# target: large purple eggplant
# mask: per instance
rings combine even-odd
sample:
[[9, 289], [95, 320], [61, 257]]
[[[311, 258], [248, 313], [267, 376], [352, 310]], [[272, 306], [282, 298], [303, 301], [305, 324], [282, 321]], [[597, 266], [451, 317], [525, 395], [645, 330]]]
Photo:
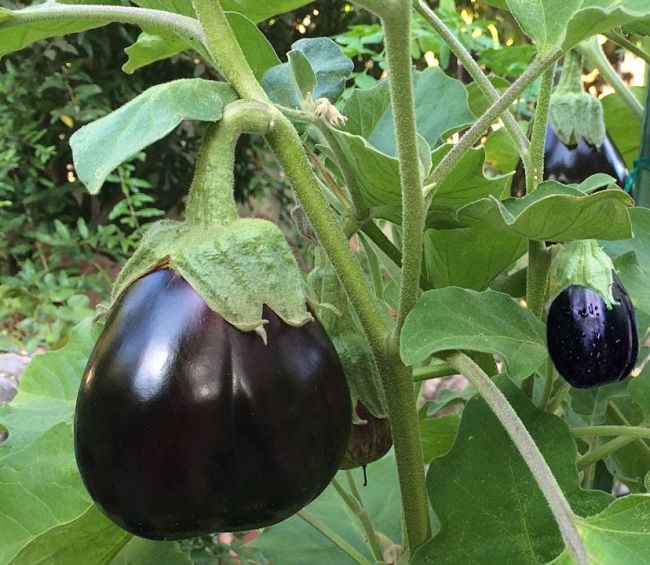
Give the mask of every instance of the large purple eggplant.
[[318, 320], [297, 328], [287, 325], [269, 309], [265, 309], [267, 344], [254, 332], [239, 331], [214, 312], [182, 277], [170, 270], [158, 270], [137, 280], [118, 299], [88, 362], [79, 393], [75, 421], [75, 447], [78, 466], [87, 489], [100, 508], [119, 526], [139, 536], [155, 539], [179, 539], [220, 531], [241, 531], [274, 524], [294, 514], [324, 490], [336, 472], [345, 454], [351, 427], [351, 401], [343, 370], [333, 345]]

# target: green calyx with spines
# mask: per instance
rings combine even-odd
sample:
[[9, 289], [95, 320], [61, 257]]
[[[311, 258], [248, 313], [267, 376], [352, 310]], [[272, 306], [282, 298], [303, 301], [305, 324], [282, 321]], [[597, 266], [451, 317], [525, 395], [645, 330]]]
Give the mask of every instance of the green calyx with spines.
[[131, 284], [143, 275], [160, 268], [170, 268], [185, 278], [211, 309], [219, 314], [228, 322], [242, 331], [256, 331], [264, 336], [263, 305], [267, 305], [286, 323], [293, 326], [301, 326], [313, 319], [306, 307], [307, 300], [303, 277], [292, 251], [279, 228], [272, 223], [261, 219], [241, 218], [225, 226], [206, 229], [189, 223], [164, 220], [153, 225], [145, 235], [138, 248], [119, 275], [113, 289], [113, 301]]
[[598, 99], [585, 92], [582, 85], [582, 57], [574, 51], [568, 51], [565, 56], [561, 79], [551, 98], [549, 117], [551, 126], [562, 142], [566, 145], [573, 146], [578, 144], [581, 138], [591, 145], [599, 147], [604, 143], [606, 133], [602, 105]]
[[233, 173], [235, 146], [242, 132], [266, 134], [272, 126], [275, 111], [270, 105], [255, 101], [238, 100], [225, 107], [221, 121], [210, 126], [204, 139], [187, 203], [186, 218], [183, 222], [164, 220], [153, 225], [144, 236], [139, 246], [118, 277], [113, 287], [113, 300], [139, 278], [156, 269], [169, 268], [185, 278], [211, 309], [240, 331], [257, 331], [265, 340], [263, 306], [267, 304], [286, 324], [300, 327], [313, 319], [307, 308], [307, 299], [303, 276], [292, 251], [280, 229], [266, 220], [239, 217], [233, 194]]
[[614, 266], [612, 260], [599, 246], [596, 240], [582, 240], [563, 244], [553, 259], [550, 275], [550, 299], [552, 300], [564, 290], [571, 286], [576, 285], [588, 288], [599, 295], [605, 302], [609, 310], [616, 302], [612, 293]]

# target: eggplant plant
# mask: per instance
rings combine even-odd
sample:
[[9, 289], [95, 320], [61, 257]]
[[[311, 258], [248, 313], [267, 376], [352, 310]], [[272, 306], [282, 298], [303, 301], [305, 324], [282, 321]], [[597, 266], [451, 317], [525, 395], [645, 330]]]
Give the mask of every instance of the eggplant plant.
[[[352, 0], [346, 9], [374, 14], [383, 43], [382, 77], [368, 90], [349, 84], [356, 65], [332, 39], [321, 37], [297, 40], [282, 61], [257, 24], [311, 3], [304, 0], [48, 2], [0, 10], [0, 57], [34, 43], [115, 23], [140, 27], [143, 33], [127, 50], [129, 71], [189, 50], [220, 80], [189, 77], [155, 86], [71, 135], [75, 174], [93, 195], [117, 166], [189, 120], [209, 122], [182, 217], [154, 222], [115, 281], [108, 311], [79, 325], [63, 348], [34, 358], [14, 403], [0, 407], [0, 424], [9, 434], [0, 447], [0, 563], [199, 563], [189, 537], [258, 530], [241, 559], [278, 563], [644, 563], [650, 554], [650, 372], [645, 364], [650, 313], [650, 213], [621, 188], [625, 166], [633, 169], [638, 145], [622, 138], [621, 115], [638, 127], [645, 111], [606, 58], [597, 33], [648, 62], [640, 40], [650, 33], [650, 5], [640, 1], [490, 0], [499, 18], [515, 18], [521, 45], [495, 44], [475, 59], [462, 32], [454, 33], [449, 21], [477, 21], [483, 3], [429, 5], [425, 0]], [[261, 136], [271, 149], [295, 195], [310, 273], [303, 273], [280, 228], [267, 220], [241, 217], [232, 192], [237, 140], [242, 134]], [[603, 152], [587, 166], [559, 156], [547, 141], [547, 129], [566, 146]], [[583, 90], [582, 72], [593, 69], [614, 88], [613, 100], [601, 101]], [[423, 382], [464, 376], [465, 389], [427, 397]], [[522, 162], [526, 188], [521, 196], [509, 197], [515, 161]], [[472, 80], [464, 83], [446, 62], [452, 55]], [[414, 51], [427, 44], [426, 67], [413, 65]], [[622, 150], [620, 158], [610, 146], [605, 131]], [[422, 41], [424, 26], [437, 40]]]

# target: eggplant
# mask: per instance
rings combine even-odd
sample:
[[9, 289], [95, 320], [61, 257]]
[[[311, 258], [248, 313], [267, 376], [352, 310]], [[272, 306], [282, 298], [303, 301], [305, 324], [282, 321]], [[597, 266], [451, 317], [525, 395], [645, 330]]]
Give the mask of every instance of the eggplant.
[[256, 332], [241, 332], [215, 313], [182, 277], [170, 269], [161, 269], [136, 280], [117, 300], [85, 369], [76, 406], [74, 438], [77, 463], [86, 488], [101, 510], [117, 524], [135, 535], [152, 539], [179, 539], [223, 531], [241, 531], [272, 525], [296, 513], [324, 490], [338, 469], [346, 451], [351, 428], [351, 397], [337, 353], [320, 323], [316, 320], [299, 327], [291, 327], [265, 306], [267, 345]]
[[365, 466], [381, 458], [389, 451], [393, 444], [390, 423], [388, 418], [378, 418], [373, 415], [362, 402], [357, 402], [356, 415], [366, 423], [353, 424], [345, 456], [341, 464], [341, 469], [351, 469]]
[[598, 294], [587, 288], [577, 285], [570, 286], [561, 292], [553, 301], [549, 310], [547, 322], [547, 343], [550, 356], [557, 371], [569, 384], [576, 388], [590, 388], [618, 382], [627, 377], [635, 367], [639, 350], [638, 334], [636, 325], [634, 309], [629, 295], [618, 277], [614, 274], [612, 293], [616, 303], [608, 310], [604, 300]]
[[602, 145], [598, 147], [589, 144], [584, 138], [580, 138], [579, 143], [574, 146], [567, 146], [558, 136], [549, 124], [546, 133], [544, 163], [544, 180], [555, 180], [564, 184], [579, 184], [592, 175], [599, 173], [607, 174], [613, 177], [620, 188], [625, 189], [628, 173], [622, 156], [607, 134]]
[[[620, 188], [625, 189], [628, 175], [628, 171], [622, 156], [610, 137], [606, 133], [603, 145], [599, 147], [591, 145], [581, 138], [578, 144], [573, 146], [565, 145], [549, 124], [546, 131], [543, 180], [553, 180], [566, 184], [579, 184], [592, 175], [599, 173], [607, 174], [613, 177]], [[525, 174], [522, 162], [518, 161], [511, 188], [511, 196], [520, 197], [525, 194]]]

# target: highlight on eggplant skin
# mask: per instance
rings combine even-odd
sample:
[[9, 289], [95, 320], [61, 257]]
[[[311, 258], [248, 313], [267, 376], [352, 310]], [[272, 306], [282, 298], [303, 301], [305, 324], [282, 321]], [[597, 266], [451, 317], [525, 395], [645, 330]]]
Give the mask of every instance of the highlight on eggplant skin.
[[587, 288], [576, 285], [568, 287], [555, 298], [549, 310], [547, 322], [547, 343], [550, 356], [559, 374], [574, 388], [590, 388], [619, 382], [628, 376], [634, 368], [638, 357], [639, 345], [634, 309], [628, 293], [615, 273], [612, 290], [616, 303], [609, 311], [604, 301], [598, 294]]

